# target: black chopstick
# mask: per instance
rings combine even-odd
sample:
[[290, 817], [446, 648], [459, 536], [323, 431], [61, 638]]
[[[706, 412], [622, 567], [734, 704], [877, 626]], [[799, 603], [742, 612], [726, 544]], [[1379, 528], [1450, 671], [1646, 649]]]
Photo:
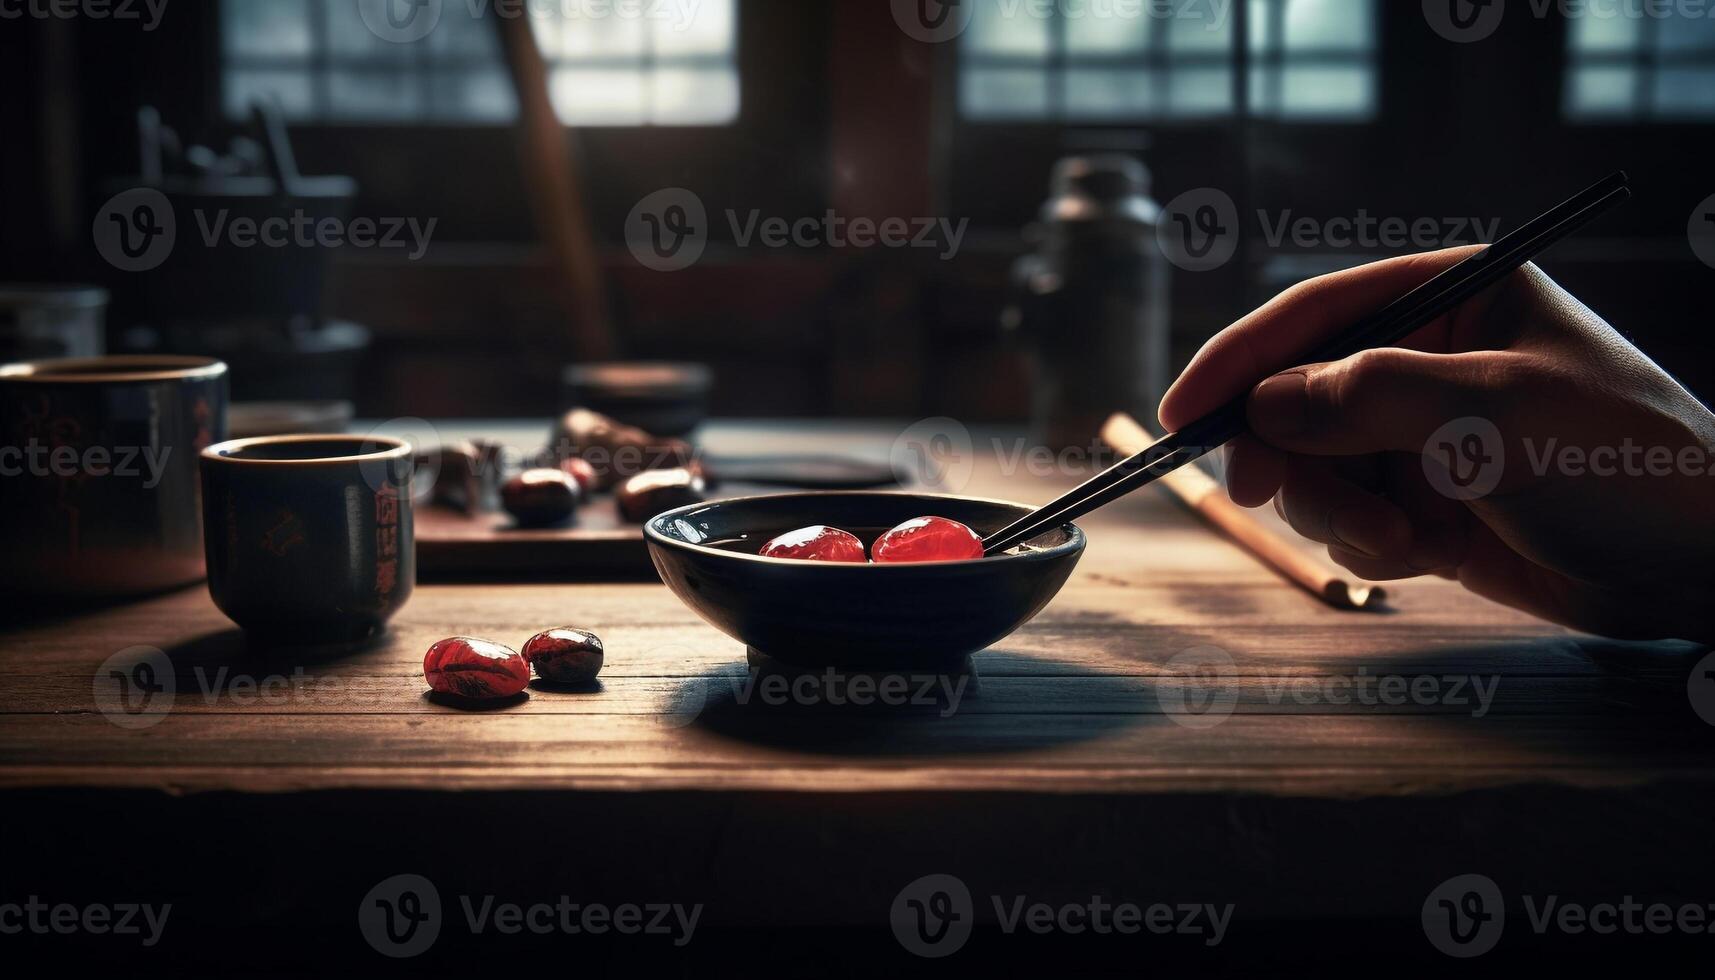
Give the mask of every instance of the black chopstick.
[[[1470, 257], [1449, 268], [1307, 354], [1301, 363], [1311, 364], [1342, 359], [1363, 350], [1392, 345], [1492, 285], [1614, 205], [1630, 196], [1625, 172], [1616, 171]], [[1169, 435], [983, 540], [985, 554], [998, 554], [1063, 523], [1069, 522], [1141, 487], [1231, 440], [1245, 430], [1247, 392], [1206, 416]]]

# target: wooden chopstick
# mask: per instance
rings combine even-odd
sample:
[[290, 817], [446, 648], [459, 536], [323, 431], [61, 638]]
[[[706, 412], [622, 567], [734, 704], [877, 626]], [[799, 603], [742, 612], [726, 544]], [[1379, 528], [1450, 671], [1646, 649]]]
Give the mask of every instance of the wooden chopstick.
[[[1590, 186], [1481, 251], [1452, 266], [1356, 324], [1299, 360], [1305, 364], [1344, 359], [1362, 350], [1390, 346], [1495, 283], [1550, 246], [1630, 195], [1624, 171], [1618, 171]], [[1074, 520], [1161, 477], [1234, 438], [1245, 430], [1248, 391], [1179, 431], [1166, 436], [983, 540], [985, 554], [995, 555], [1055, 527]]]
[[[1313, 557], [1231, 501], [1218, 482], [1197, 466], [1185, 466], [1163, 476], [1159, 482], [1178, 500], [1207, 523], [1226, 534], [1271, 569], [1319, 599], [1336, 608], [1357, 610], [1376, 609], [1386, 600], [1386, 591], [1381, 586], [1344, 577], [1339, 571]], [[1108, 420], [1101, 431], [1101, 438], [1117, 451], [1132, 455], [1157, 439], [1129, 414], [1117, 413]]]

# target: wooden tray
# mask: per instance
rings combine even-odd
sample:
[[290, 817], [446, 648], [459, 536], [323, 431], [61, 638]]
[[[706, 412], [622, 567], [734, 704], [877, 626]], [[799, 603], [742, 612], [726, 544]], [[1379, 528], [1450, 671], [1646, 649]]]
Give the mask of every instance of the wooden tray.
[[442, 505], [419, 505], [414, 514], [419, 577], [438, 580], [515, 578], [539, 580], [548, 577], [589, 579], [595, 577], [634, 578], [655, 576], [640, 526], [622, 521], [612, 495], [601, 495], [579, 508], [575, 524], [545, 529], [519, 529], [504, 511], [470, 514]]

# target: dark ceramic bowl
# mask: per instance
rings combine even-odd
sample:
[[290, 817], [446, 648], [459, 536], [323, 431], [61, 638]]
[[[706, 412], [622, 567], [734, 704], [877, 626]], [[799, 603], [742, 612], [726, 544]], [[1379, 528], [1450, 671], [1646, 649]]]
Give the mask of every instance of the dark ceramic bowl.
[[720, 630], [768, 657], [796, 665], [856, 669], [958, 667], [966, 657], [1005, 637], [1032, 618], [1055, 596], [1075, 567], [1087, 543], [1083, 532], [1071, 523], [1034, 539], [1025, 551], [969, 561], [910, 564], [845, 564], [763, 558], [754, 553], [771, 537], [799, 527], [822, 524], [849, 530], [870, 546], [882, 532], [910, 518], [931, 515], [959, 520], [985, 536], [1031, 511], [1030, 507], [1001, 501], [937, 495], [871, 492], [828, 492], [738, 498], [683, 507], [655, 517], [644, 526], [649, 550], [662, 579], [688, 606]]

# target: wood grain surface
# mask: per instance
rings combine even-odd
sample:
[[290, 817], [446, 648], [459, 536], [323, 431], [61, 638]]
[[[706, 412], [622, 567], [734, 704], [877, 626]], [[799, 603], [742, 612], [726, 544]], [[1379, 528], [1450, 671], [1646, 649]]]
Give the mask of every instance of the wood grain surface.
[[[259, 791], [342, 788], [757, 790], [811, 792], [1000, 790], [1050, 793], [1255, 792], [1304, 796], [1392, 795], [1523, 784], [1630, 786], [1662, 779], [1707, 781], [1714, 772], [1715, 729], [1699, 721], [1686, 694], [1691, 668], [1704, 651], [1685, 643], [1621, 643], [1575, 634], [1473, 597], [1441, 579], [1401, 583], [1385, 612], [1336, 611], [1299, 592], [1150, 492], [1087, 520], [1092, 546], [1064, 593], [1034, 622], [975, 658], [976, 677], [955, 695], [914, 690], [891, 705], [842, 703], [825, 681], [808, 694], [776, 696], [746, 668], [744, 647], [699, 621], [659, 583], [423, 584], [383, 639], [363, 650], [275, 650], [236, 631], [199, 588], [83, 614], [36, 610], [5, 631], [0, 656], [0, 787], [70, 786]], [[560, 624], [591, 628], [606, 640], [607, 663], [598, 687], [578, 691], [536, 686], [518, 700], [478, 712], [427, 697], [420, 660], [431, 642], [456, 633], [484, 636], [518, 647], [535, 631]], [[107, 658], [138, 647], [160, 650], [172, 678], [171, 708], [148, 726], [117, 725], [96, 701]], [[983, 456], [966, 492], [1041, 502], [1081, 474], [1007, 477], [1003, 454]], [[886, 441], [848, 439], [885, 454]]]

